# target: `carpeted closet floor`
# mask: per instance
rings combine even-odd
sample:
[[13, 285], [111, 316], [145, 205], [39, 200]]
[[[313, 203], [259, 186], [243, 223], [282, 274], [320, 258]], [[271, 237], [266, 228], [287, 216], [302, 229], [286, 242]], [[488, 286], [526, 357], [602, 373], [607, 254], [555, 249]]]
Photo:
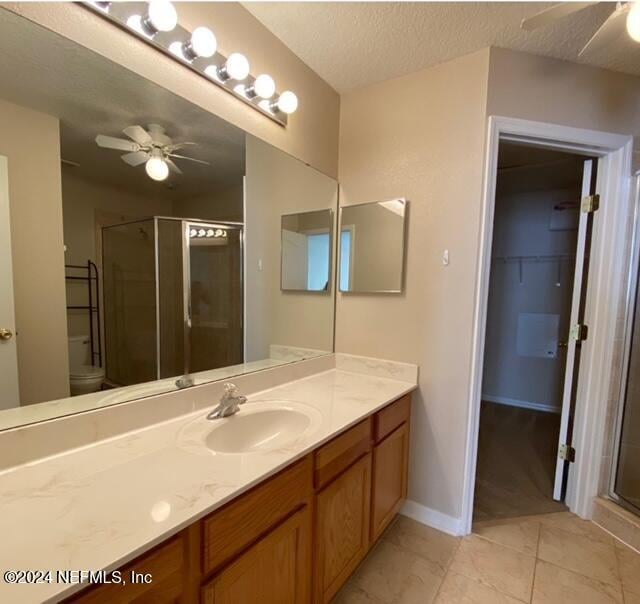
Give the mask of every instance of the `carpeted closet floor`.
[[554, 501], [552, 497], [560, 419], [560, 414], [543, 412], [491, 403], [482, 401], [474, 509], [474, 522], [555, 512], [567, 510], [564, 504]]

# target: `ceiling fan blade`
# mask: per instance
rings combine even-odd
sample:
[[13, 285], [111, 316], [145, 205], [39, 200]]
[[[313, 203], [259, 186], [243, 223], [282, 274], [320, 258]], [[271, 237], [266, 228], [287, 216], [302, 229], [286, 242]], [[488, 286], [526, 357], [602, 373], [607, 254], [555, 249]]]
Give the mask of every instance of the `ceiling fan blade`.
[[123, 132], [137, 143], [143, 146], [151, 144], [153, 140], [150, 134], [142, 127], [138, 125], [133, 125], [135, 126], [130, 126], [124, 129]]
[[526, 18], [521, 21], [521, 29], [528, 31], [532, 31], [545, 26], [557, 20], [584, 9], [599, 2], [592, 1], [590, 2], [565, 2], [554, 5], [530, 17]]
[[595, 33], [579, 53], [578, 56], [582, 56], [585, 54], [599, 50], [623, 36], [626, 30], [626, 17], [630, 7], [630, 2], [621, 6], [615, 10]]
[[175, 173], [180, 175], [184, 173], [182, 171], [170, 158], [165, 158], [165, 162], [166, 162], [170, 170], [171, 171]]
[[97, 135], [95, 139], [96, 144], [102, 148], [115, 149], [125, 151], [134, 152], [138, 151], [140, 147], [137, 143], [123, 139], [104, 135]]
[[181, 142], [179, 143], [171, 144], [166, 147], [166, 150], [171, 153], [172, 152], [183, 148], [187, 146], [195, 145], [198, 143], [192, 142]]
[[206, 165], [211, 165], [209, 162], [190, 157], [172, 153], [168, 155], [175, 158], [182, 159], [195, 162]]
[[148, 152], [142, 151], [138, 151], [122, 155], [121, 158], [124, 162], [134, 167], [140, 165], [148, 160], [150, 156]]

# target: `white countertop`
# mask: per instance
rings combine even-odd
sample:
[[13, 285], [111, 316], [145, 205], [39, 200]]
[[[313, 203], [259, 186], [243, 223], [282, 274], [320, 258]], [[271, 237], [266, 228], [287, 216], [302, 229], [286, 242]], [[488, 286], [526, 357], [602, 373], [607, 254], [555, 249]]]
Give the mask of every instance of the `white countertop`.
[[[213, 454], [199, 438], [213, 426], [201, 411], [72, 451], [0, 473], [0, 568], [3, 573], [8, 570], [112, 570], [166, 539], [330, 439], [345, 429], [416, 387], [415, 383], [334, 369], [251, 395], [247, 404], [240, 411], [270, 400], [294, 401], [315, 409], [313, 429], [286, 448], [250, 454]], [[13, 604], [59, 600], [77, 590], [78, 586], [49, 583], [34, 585], [13, 585], [0, 581], [0, 601]]]

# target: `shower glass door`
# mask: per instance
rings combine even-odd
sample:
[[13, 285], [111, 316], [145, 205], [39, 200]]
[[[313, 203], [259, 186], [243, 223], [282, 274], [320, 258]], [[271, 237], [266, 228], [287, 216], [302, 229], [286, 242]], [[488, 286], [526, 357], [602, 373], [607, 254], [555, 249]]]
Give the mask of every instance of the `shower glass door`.
[[186, 226], [185, 234], [188, 241], [188, 264], [186, 268], [188, 284], [189, 325], [187, 347], [189, 372], [193, 373], [243, 363], [243, 336], [242, 325], [243, 309], [242, 276], [242, 228], [226, 225], [188, 222]]
[[614, 494], [620, 503], [640, 514], [640, 298], [638, 258], [639, 229], [640, 225], [636, 218], [635, 233], [635, 266], [630, 289], [633, 294], [630, 298], [627, 341], [628, 349], [625, 384], [618, 435], [618, 445], [613, 487]]

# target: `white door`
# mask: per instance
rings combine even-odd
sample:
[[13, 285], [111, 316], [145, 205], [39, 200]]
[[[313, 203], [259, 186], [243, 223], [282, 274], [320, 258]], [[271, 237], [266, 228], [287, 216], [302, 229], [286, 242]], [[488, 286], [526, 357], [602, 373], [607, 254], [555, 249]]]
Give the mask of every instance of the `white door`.
[[[584, 212], [581, 207], [576, 252], [575, 272], [572, 298], [570, 324], [570, 333], [566, 334], [567, 352], [562, 407], [554, 490], [554, 500], [563, 500], [565, 495], [567, 476], [571, 462], [566, 459], [567, 455], [563, 455], [563, 450], [571, 445], [573, 417], [577, 385], [582, 342], [578, 333], [574, 331], [574, 326], [582, 325], [584, 320], [584, 310], [589, 262], [589, 253], [594, 212]], [[586, 160], [584, 164], [583, 172], [582, 195], [583, 200], [591, 195], [595, 194], [595, 187], [597, 160]]]
[[2, 387], [0, 398], [0, 409], [15, 407], [19, 405], [18, 375], [15, 319], [14, 306], [12, 259], [8, 181], [8, 166], [6, 157], [0, 156], [0, 383]]

